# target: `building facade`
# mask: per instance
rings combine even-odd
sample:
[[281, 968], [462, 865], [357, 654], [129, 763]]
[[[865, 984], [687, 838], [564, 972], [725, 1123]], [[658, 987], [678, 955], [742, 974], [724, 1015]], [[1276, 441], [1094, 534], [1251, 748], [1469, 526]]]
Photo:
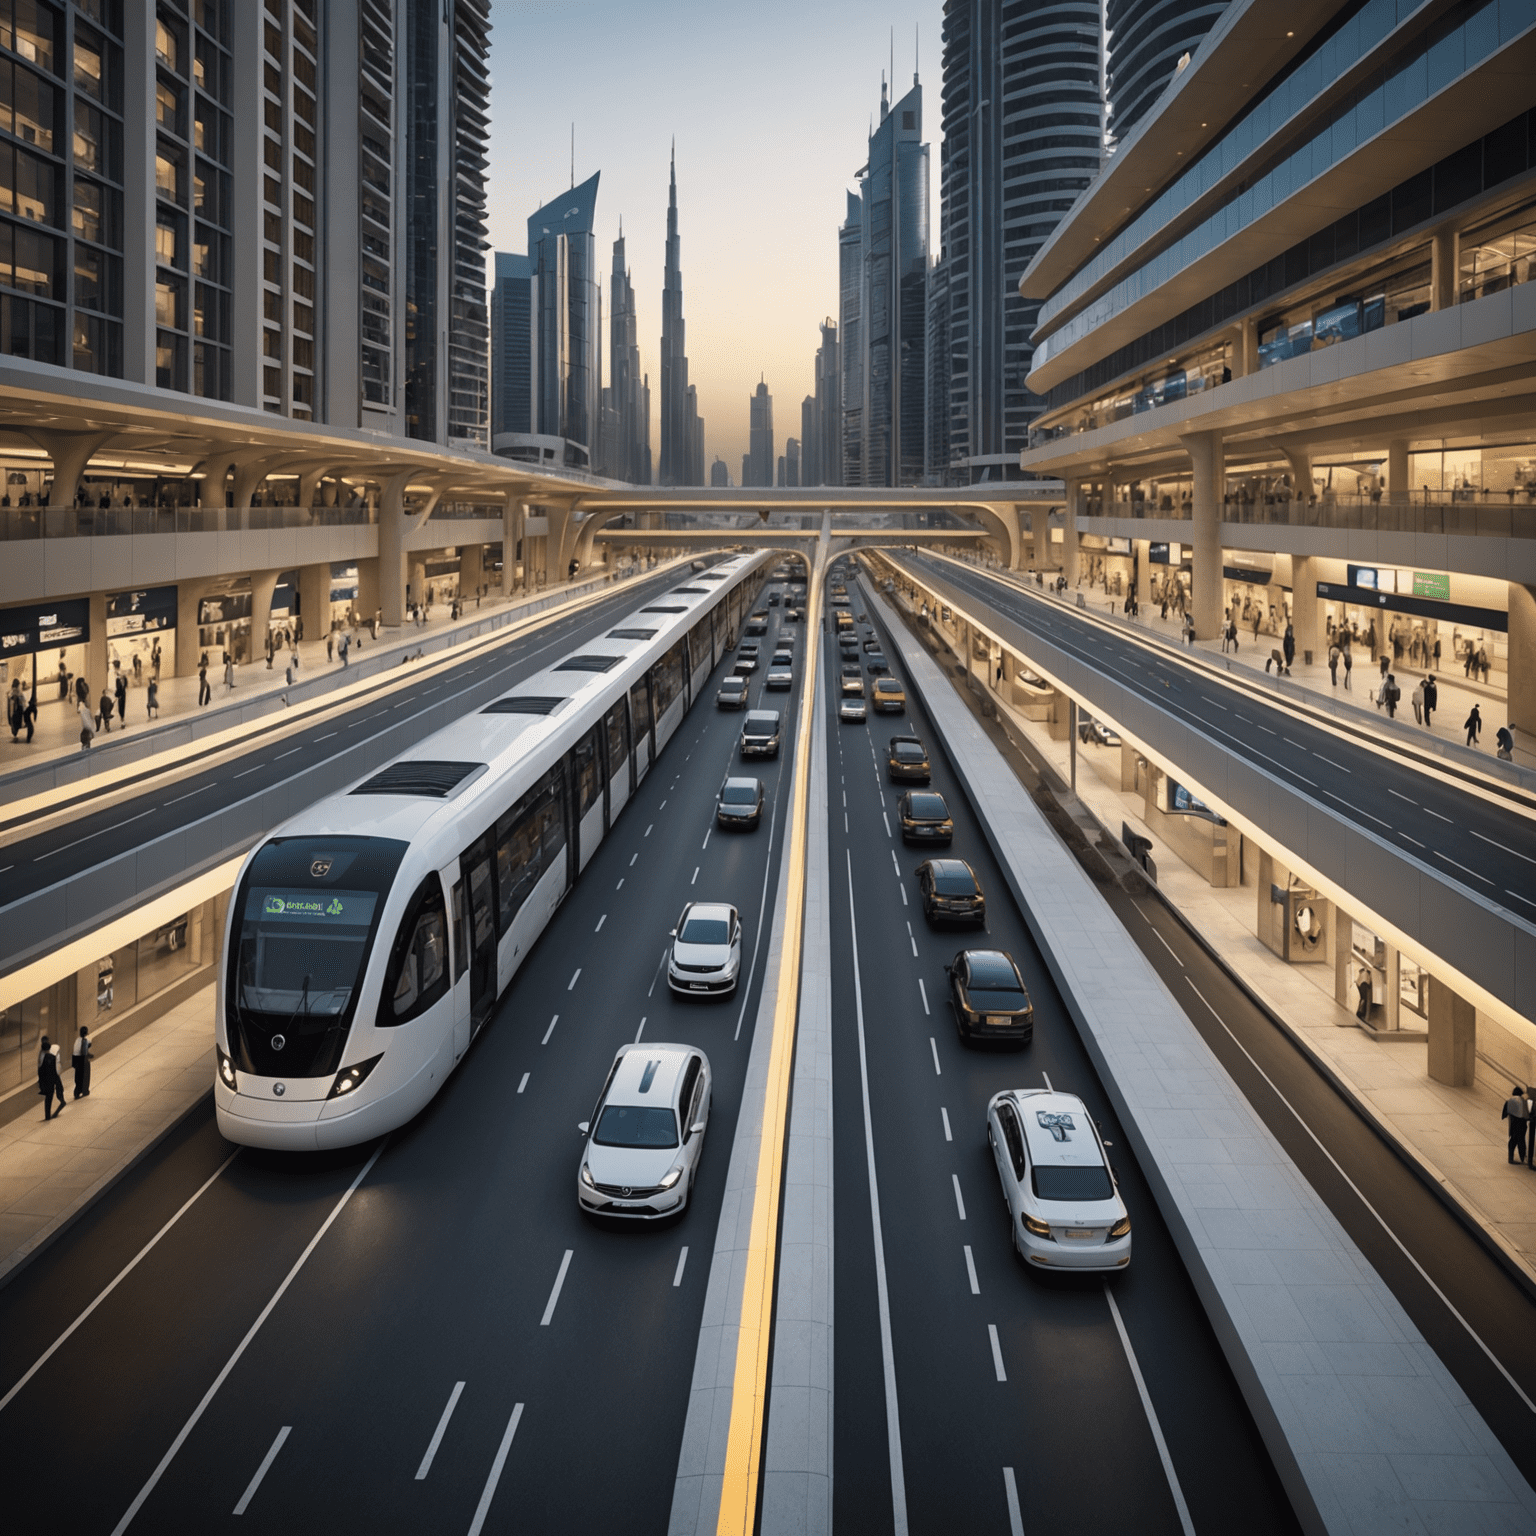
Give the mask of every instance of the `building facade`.
[[764, 381], [760, 382], [749, 401], [749, 450], [744, 459], [743, 485], [758, 487], [772, 487], [775, 482], [775, 459], [772, 397]]
[[1107, 100], [1107, 133], [1116, 141], [1124, 140], [1148, 112], [1171, 80], [1180, 72], [1182, 59], [1191, 56], [1226, 8], [1226, 0], [1105, 0], [1106, 35], [1104, 69]]
[[675, 149], [671, 161], [663, 294], [663, 323], [661, 343], [661, 439], [659, 484], [695, 487], [704, 483], [703, 427], [698, 415], [696, 391], [689, 385], [685, 338], [675, 156]]
[[610, 284], [609, 337], [610, 353], [609, 384], [605, 391], [605, 429], [601, 470], [606, 476], [639, 485], [651, 483], [650, 396], [648, 377], [641, 372], [635, 292], [630, 277], [622, 228], [613, 246]]

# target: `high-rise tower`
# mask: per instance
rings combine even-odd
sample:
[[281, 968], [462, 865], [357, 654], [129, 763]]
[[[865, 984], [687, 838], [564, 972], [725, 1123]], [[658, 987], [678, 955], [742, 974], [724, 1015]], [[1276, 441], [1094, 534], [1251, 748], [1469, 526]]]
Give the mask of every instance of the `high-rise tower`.
[[1155, 0], [1108, 0], [1105, 17], [1108, 35], [1105, 69], [1109, 109], [1108, 130], [1115, 140], [1124, 140], [1183, 66], [1179, 61], [1195, 51], [1227, 6], [1227, 0], [1192, 0], [1172, 7]]
[[695, 485], [703, 483], [702, 424], [697, 414], [696, 395], [690, 391], [685, 347], [675, 155], [675, 145], [671, 161], [663, 301], [663, 324], [661, 346], [661, 443], [659, 483], [663, 485]]
[[621, 227], [612, 252], [610, 327], [610, 385], [607, 392], [614, 420], [613, 442], [606, 445], [604, 473], [632, 484], [649, 484], [651, 471], [648, 394], [643, 383], [637, 337], [637, 319], [635, 295], [627, 265], [625, 242]]

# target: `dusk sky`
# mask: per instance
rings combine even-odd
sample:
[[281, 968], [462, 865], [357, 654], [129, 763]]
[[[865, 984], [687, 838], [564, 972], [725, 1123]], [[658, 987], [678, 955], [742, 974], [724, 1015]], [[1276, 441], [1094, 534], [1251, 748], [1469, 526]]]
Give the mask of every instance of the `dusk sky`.
[[899, 92], [911, 87], [916, 29], [920, 34], [925, 136], [933, 146], [931, 195], [937, 216], [940, 0], [784, 0], [755, 5], [736, 0], [492, 0], [493, 127], [489, 175], [490, 237], [494, 250], [525, 251], [527, 216], [571, 181], [571, 123], [576, 122], [575, 179], [602, 172], [597, 203], [597, 246], [606, 313], [611, 248], [621, 216], [638, 304], [642, 367], [652, 375], [652, 454], [659, 454], [659, 348], [669, 146], [676, 135], [687, 348], [706, 426], [706, 463], [723, 456], [736, 482], [748, 437], [748, 398], [763, 373], [774, 397], [776, 452], [799, 431], [800, 401], [812, 388], [818, 323], [837, 306], [836, 233], [879, 106], [881, 73], [889, 68], [892, 26]]

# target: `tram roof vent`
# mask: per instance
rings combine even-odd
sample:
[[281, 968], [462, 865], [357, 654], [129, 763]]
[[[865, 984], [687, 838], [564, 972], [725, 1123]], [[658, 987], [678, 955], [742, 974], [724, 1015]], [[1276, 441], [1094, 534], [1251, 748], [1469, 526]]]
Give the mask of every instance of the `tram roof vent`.
[[617, 628], [608, 632], [606, 638], [618, 640], [647, 641], [654, 638], [658, 632], [655, 628]]
[[675, 614], [680, 614], [688, 611], [683, 605], [673, 606], [651, 605], [638, 610], [642, 613]]
[[674, 595], [707, 595], [709, 588], [693, 586], [684, 586], [672, 590]]
[[494, 700], [480, 712], [492, 714], [516, 714], [547, 715], [552, 713], [568, 700], [563, 696], [529, 695], [509, 695]]
[[623, 660], [623, 656], [614, 656], [591, 653], [585, 653], [569, 657], [555, 666], [554, 671], [606, 672]]
[[485, 765], [469, 762], [437, 760], [403, 760], [390, 765], [354, 789], [351, 794], [397, 795], [445, 799], [465, 780], [475, 773], [487, 771]]

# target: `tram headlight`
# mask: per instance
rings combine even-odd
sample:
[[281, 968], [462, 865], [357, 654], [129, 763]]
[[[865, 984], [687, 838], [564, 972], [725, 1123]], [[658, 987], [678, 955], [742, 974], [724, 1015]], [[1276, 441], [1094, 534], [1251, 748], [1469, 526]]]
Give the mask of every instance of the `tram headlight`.
[[232, 1061], [222, 1048], [216, 1045], [217, 1066], [219, 1077], [224, 1085], [232, 1091], [238, 1091], [238, 1078]]
[[358, 1088], [382, 1059], [382, 1053], [374, 1057], [342, 1069], [337, 1075], [328, 1094], [328, 1099], [334, 1099], [348, 1095]]

